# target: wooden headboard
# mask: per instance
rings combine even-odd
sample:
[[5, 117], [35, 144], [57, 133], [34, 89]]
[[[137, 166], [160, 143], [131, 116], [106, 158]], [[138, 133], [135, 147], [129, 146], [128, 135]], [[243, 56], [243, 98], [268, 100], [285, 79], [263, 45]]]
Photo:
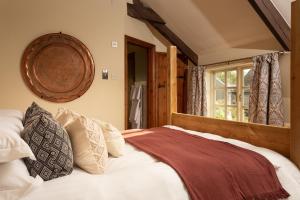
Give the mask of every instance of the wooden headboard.
[[249, 123], [236, 122], [232, 121], [222, 120], [204, 117], [199, 117], [191, 115], [176, 113], [172, 113], [172, 124], [181, 127], [202, 132], [213, 133], [227, 138], [231, 138], [236, 139], [247, 142], [253, 144], [257, 146], [263, 147], [274, 150], [282, 154], [287, 157], [291, 156], [290, 155], [290, 137], [289, 128], [280, 128], [268, 126]]
[[169, 71], [168, 92], [168, 122], [173, 125], [182, 127], [187, 129], [211, 133], [225, 137], [236, 139], [250, 143], [254, 145], [267, 148], [276, 151], [289, 158], [300, 168], [300, 94], [299, 90], [300, 84], [300, 9], [300, 0], [295, 1], [293, 4], [292, 27], [292, 64], [291, 68], [292, 80], [292, 86], [291, 91], [292, 95], [291, 108], [292, 113], [291, 118], [291, 128], [285, 128], [269, 126], [257, 124], [238, 122], [222, 120], [210, 118], [177, 113], [177, 74], [176, 76], [177, 68], [177, 51], [175, 45], [168, 48]]

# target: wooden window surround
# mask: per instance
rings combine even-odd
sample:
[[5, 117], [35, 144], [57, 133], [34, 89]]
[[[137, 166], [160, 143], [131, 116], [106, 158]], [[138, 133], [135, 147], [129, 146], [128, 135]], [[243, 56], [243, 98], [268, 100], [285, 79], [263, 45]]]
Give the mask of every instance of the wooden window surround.
[[[208, 112], [209, 116], [220, 119], [224, 119], [231, 120], [235, 121], [248, 122], [247, 114], [249, 106], [247, 104], [247, 98], [245, 94], [249, 94], [250, 88], [250, 84], [244, 85], [244, 74], [246, 71], [248, 75], [253, 67], [253, 62], [240, 62], [233, 64], [225, 64], [215, 67], [210, 67], [206, 70], [207, 72], [208, 82], [209, 88], [207, 88], [209, 97], [208, 98]], [[225, 80], [220, 80], [221, 77]], [[228, 83], [231, 81], [233, 83]]]

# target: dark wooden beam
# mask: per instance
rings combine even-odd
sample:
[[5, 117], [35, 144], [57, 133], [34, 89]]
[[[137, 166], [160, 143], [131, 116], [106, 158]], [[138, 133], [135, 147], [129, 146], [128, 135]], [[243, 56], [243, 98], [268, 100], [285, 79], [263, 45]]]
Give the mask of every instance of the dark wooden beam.
[[271, 1], [272, 0], [248, 0], [257, 13], [261, 18], [275, 37], [285, 50], [290, 51], [291, 47], [291, 30], [289, 26]]
[[161, 34], [172, 44], [177, 46], [177, 47], [181, 52], [183, 54], [189, 58], [193, 64], [198, 65], [198, 55], [187, 45], [173, 32], [168, 28], [163, 20], [153, 9], [143, 6], [140, 1], [136, 0], [135, 0], [133, 4], [127, 3], [127, 15], [140, 20], [146, 21], [152, 26]]
[[144, 7], [141, 3], [137, 3], [135, 4], [129, 4], [134, 8], [131, 10], [135, 10], [138, 11], [139, 15], [139, 17], [145, 20], [151, 21], [152, 22], [163, 24], [165, 24], [165, 22], [155, 11], [150, 8], [148, 8]]

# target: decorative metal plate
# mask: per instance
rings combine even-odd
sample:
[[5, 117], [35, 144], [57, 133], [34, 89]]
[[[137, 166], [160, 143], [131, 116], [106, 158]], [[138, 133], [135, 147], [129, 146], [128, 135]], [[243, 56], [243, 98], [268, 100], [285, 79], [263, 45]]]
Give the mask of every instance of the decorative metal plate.
[[39, 97], [52, 102], [68, 102], [80, 97], [88, 90], [93, 81], [95, 72], [95, 65], [91, 54], [86, 46], [80, 41], [72, 36], [60, 33], [54, 33], [50, 34], [44, 35], [36, 39], [26, 48], [22, 58], [21, 66], [21, 70], [23, 78], [28, 87]]

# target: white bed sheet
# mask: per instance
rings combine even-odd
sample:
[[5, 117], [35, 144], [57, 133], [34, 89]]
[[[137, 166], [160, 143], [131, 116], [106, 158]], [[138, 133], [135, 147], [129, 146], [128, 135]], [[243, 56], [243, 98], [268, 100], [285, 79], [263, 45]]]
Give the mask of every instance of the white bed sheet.
[[[104, 175], [91, 175], [77, 168], [73, 172], [71, 175], [45, 182], [39, 187], [30, 192], [27, 196], [22, 199], [26, 200], [94, 200], [98, 199], [105, 200], [179, 200], [188, 200], [189, 196], [181, 180], [175, 171], [167, 165], [158, 161], [147, 154], [134, 148], [134, 147], [126, 143], [125, 155], [120, 158], [110, 158]], [[300, 200], [300, 172], [290, 161], [277, 153], [267, 149], [261, 148], [239, 141], [230, 139], [226, 139], [222, 137], [210, 134], [191, 131], [187, 132], [211, 139], [223, 141], [255, 151], [263, 155], [272, 162], [273, 165], [278, 167], [277, 172], [279, 179], [283, 186], [291, 195], [290, 200]], [[177, 129], [183, 129], [173, 126], [166, 127]]]

